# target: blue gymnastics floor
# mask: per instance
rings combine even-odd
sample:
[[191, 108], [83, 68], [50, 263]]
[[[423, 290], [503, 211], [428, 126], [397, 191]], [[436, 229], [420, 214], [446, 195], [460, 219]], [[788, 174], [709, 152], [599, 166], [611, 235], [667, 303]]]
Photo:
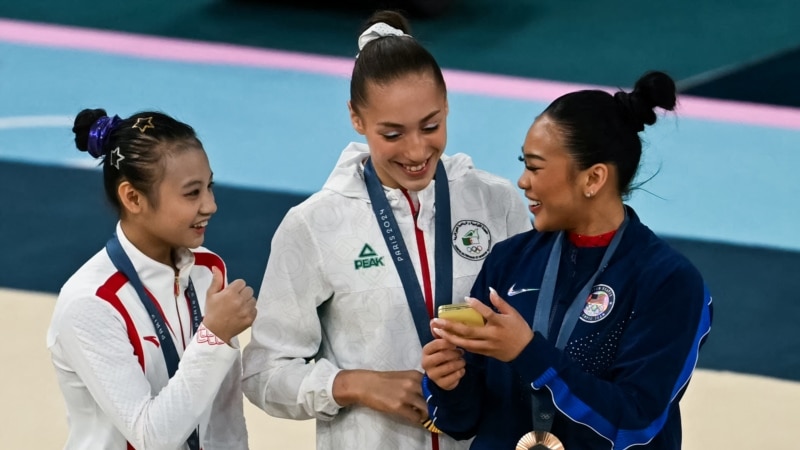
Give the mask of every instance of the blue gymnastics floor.
[[[0, 286], [54, 292], [81, 261], [99, 249], [115, 219], [103, 205], [100, 179], [93, 160], [73, 147], [72, 117], [84, 107], [102, 107], [123, 117], [143, 109], [160, 109], [194, 126], [205, 144], [218, 183], [220, 212], [209, 228], [208, 246], [224, 256], [235, 276], [244, 276], [257, 286], [268, 255], [270, 235], [287, 209], [321, 187], [344, 145], [360, 137], [351, 129], [347, 113], [348, 79], [340, 71], [308, 69], [308, 55], [289, 55], [290, 63], [282, 66], [247, 62], [199, 62], [172, 59], [152, 49], [153, 43], [130, 35], [127, 44], [149, 46], [136, 56], [127, 51], [29, 43], [0, 38], [0, 243], [6, 252], [0, 256]], [[800, 191], [794, 172], [800, 161], [800, 109], [765, 109], [756, 105], [717, 103], [700, 113], [693, 99], [686, 99], [677, 114], [665, 116], [642, 136], [646, 144], [641, 177], [658, 174], [630, 199], [644, 221], [688, 255], [703, 271], [717, 299], [715, 330], [700, 363], [707, 367], [800, 379], [800, 358], [793, 317], [800, 315], [800, 303], [793, 301], [793, 278], [800, 268], [800, 236], [796, 231], [800, 216], [797, 201]], [[465, 74], [448, 72], [451, 83], [448, 153], [470, 153], [478, 167], [515, 180], [523, 168], [516, 159], [528, 125], [554, 96], [524, 91], [543, 85], [534, 80], [523, 80], [520, 91], [476, 88], [476, 84], [456, 82]], [[478, 75], [479, 81], [515, 84]], [[774, 334], [791, 337], [774, 343]], [[773, 126], [767, 115], [775, 113]]]
[[[108, 54], [0, 43], [0, 160], [70, 167], [91, 167], [95, 162], [74, 149], [70, 127], [75, 113], [85, 107], [100, 107], [124, 116], [143, 109], [160, 109], [196, 127], [207, 149], [217, 181], [232, 186], [307, 194], [320, 188], [345, 143], [360, 138], [351, 129], [346, 110], [348, 80], [342, 77], [296, 71], [163, 61]], [[642, 135], [646, 145], [640, 179], [659, 172], [631, 201], [657, 232], [676, 237], [794, 250], [800, 250], [800, 235], [794, 231], [800, 212], [793, 204], [800, 194], [793, 170], [800, 165], [800, 128], [775, 127], [683, 117], [679, 113], [663, 117]], [[515, 161], [524, 135], [533, 118], [546, 106], [545, 102], [494, 97], [451, 91], [448, 153], [465, 152], [472, 156], [477, 166], [516, 181], [522, 166]]]

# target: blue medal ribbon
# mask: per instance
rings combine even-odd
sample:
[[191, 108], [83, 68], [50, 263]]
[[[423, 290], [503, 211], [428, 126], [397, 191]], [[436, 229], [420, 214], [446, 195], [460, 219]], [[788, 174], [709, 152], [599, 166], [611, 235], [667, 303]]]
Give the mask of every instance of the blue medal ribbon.
[[[149, 296], [130, 259], [120, 244], [118, 237], [114, 234], [106, 245], [106, 251], [117, 270], [125, 276], [136, 291], [141, 302], [149, 314], [158, 338], [170, 379], [178, 369], [180, 359], [173, 340], [169, 334], [165, 321]], [[190, 279], [185, 293], [189, 300], [192, 322], [192, 336], [196, 333], [202, 320], [198, 299], [191, 279]], [[200, 450], [198, 429], [195, 429], [187, 440], [187, 444], [191, 450]]]
[[[626, 211], [623, 221], [606, 250], [596, 271], [579, 292], [568, 308], [560, 325], [555, 347], [561, 351], [565, 348], [581, 314], [595, 281], [605, 269], [620, 243], [623, 234], [629, 222], [629, 218]], [[562, 245], [566, 234], [562, 231], [557, 234], [547, 262], [533, 320], [533, 330], [548, 338], [552, 325], [550, 321], [562, 249]], [[555, 409], [551, 396], [542, 390], [532, 392], [532, 406], [534, 431], [548, 432], [551, 428], [555, 414]]]
[[[365, 162], [364, 178], [374, 214], [403, 286], [408, 304], [412, 315], [420, 342], [423, 346], [433, 340], [429, 325], [430, 317], [426, 308], [426, 302], [407, 249], [403, 237], [371, 160]], [[450, 199], [447, 175], [441, 160], [437, 164], [435, 176], [435, 244], [434, 255], [435, 279], [434, 312], [438, 304], [452, 303], [452, 269]]]

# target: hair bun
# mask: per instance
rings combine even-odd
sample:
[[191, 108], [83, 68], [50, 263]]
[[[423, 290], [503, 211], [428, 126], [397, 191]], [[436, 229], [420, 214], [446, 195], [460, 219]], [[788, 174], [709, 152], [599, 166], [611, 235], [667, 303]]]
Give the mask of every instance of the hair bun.
[[93, 124], [102, 117], [107, 116], [105, 109], [84, 109], [76, 116], [72, 130], [75, 135], [75, 143], [77, 148], [82, 151], [89, 151], [88, 142], [90, 130]]
[[632, 92], [619, 91], [614, 96], [628, 121], [637, 132], [643, 131], [645, 126], [654, 124], [657, 119], [654, 109], [658, 107], [665, 110], [672, 111], [676, 104], [676, 87], [673, 79], [663, 72], [653, 71], [645, 74], [637, 81]]
[[401, 31], [406, 34], [411, 34], [411, 28], [409, 22], [404, 15], [396, 11], [388, 10], [382, 10], [376, 12], [369, 18], [361, 31], [363, 32], [371, 26], [377, 23], [384, 23]]

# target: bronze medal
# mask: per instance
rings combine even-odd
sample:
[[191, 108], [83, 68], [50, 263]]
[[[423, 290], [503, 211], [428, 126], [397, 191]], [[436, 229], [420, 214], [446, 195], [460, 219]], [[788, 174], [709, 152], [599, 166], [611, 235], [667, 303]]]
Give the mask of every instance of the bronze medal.
[[516, 446], [516, 450], [564, 450], [564, 447], [560, 440], [554, 435], [548, 432], [540, 432], [534, 431], [525, 434], [518, 442]]

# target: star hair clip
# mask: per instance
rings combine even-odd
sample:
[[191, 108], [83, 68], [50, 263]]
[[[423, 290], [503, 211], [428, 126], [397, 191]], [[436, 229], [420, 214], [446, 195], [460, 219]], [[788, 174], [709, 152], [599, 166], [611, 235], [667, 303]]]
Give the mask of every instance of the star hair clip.
[[121, 154], [120, 147], [116, 147], [115, 149], [111, 151], [109, 156], [110, 158], [110, 164], [116, 168], [118, 171], [119, 169], [119, 165], [121, 161], [125, 159], [124, 155]]
[[136, 123], [131, 127], [137, 129], [143, 133], [149, 128], [155, 128], [152, 122], [152, 117], [141, 118], [141, 117], [136, 119]]

